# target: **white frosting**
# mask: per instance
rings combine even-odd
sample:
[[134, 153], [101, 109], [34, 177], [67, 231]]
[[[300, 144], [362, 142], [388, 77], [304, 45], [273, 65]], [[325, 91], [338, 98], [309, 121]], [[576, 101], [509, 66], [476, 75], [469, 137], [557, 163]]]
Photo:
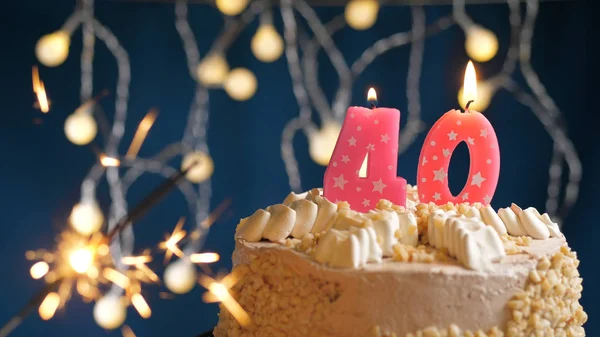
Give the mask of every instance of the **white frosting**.
[[325, 198], [320, 196], [316, 196], [315, 201], [318, 207], [318, 210], [312, 233], [317, 233], [321, 232], [330, 228], [330, 221], [337, 211], [337, 205], [331, 202]]
[[477, 207], [471, 206], [470, 206], [468, 211], [465, 214], [466, 217], [470, 217], [475, 218], [480, 220], [482, 219], [482, 215], [480, 211]]
[[306, 199], [309, 192], [308, 191], [300, 194], [297, 194], [293, 192], [290, 192], [283, 202], [284, 205], [289, 206], [292, 202], [303, 199]]
[[302, 238], [305, 234], [310, 233], [314, 226], [315, 221], [317, 216], [318, 208], [316, 204], [311, 201], [304, 199], [293, 201], [293, 202], [288, 206], [296, 212], [296, 220], [291, 235], [296, 238]]
[[531, 207], [524, 210], [514, 204], [507, 208], [503, 208], [499, 209], [496, 216], [494, 216], [495, 212], [488, 206], [482, 211], [483, 219], [487, 224], [495, 228], [501, 224], [496, 220], [500, 219], [502, 224], [505, 228], [505, 234], [507, 231], [510, 235], [517, 236], [529, 236], [535, 239], [546, 239], [552, 237], [563, 237], [557, 224], [551, 220], [547, 213], [541, 215], [535, 208]]
[[358, 228], [354, 227], [349, 230], [330, 229], [321, 237], [315, 251], [314, 257], [316, 261], [334, 268], [357, 268], [364, 265], [369, 262], [381, 262], [382, 256], [382, 252], [376, 240], [375, 234], [372, 228]]
[[417, 246], [418, 240], [418, 233], [417, 220], [415, 215], [413, 212], [405, 211], [403, 212], [398, 212], [399, 228], [396, 236], [399, 242], [405, 244], [413, 246]]
[[507, 230], [505, 225], [502, 220], [493, 208], [489, 204], [480, 210], [481, 218], [484, 222], [486, 224], [493, 227], [499, 235], [507, 234]]
[[236, 230], [235, 236], [243, 239], [250, 242], [257, 242], [262, 238], [265, 227], [271, 216], [271, 214], [265, 210], [259, 209], [254, 214], [249, 217], [242, 219]]
[[437, 210], [430, 217], [428, 227], [429, 240], [432, 245], [439, 249], [447, 249], [450, 256], [454, 257], [462, 264], [468, 268], [481, 271], [491, 269], [491, 263], [499, 260], [506, 254], [500, 237], [493, 227], [487, 226], [481, 221], [476, 218], [467, 218], [463, 216], [457, 216], [455, 212], [445, 212], [441, 210]]
[[[373, 228], [377, 236], [377, 240], [381, 247], [384, 256], [394, 256], [393, 247], [398, 241], [395, 234], [400, 228], [399, 218], [397, 213], [394, 211], [381, 210], [381, 218], [373, 221]], [[376, 214], [375, 212], [370, 214]]]
[[287, 238], [290, 234], [296, 221], [296, 212], [287, 206], [281, 204], [278, 204], [267, 207], [266, 211], [271, 214], [270, 218], [264, 229], [262, 237], [271, 241], [281, 241]]

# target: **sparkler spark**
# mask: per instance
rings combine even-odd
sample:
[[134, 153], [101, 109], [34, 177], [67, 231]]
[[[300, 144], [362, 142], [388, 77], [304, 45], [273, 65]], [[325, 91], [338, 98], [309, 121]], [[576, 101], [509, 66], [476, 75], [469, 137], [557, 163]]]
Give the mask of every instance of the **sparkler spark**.
[[151, 310], [144, 298], [140, 293], [134, 293], [131, 297], [131, 302], [135, 309], [137, 310], [141, 317], [146, 319], [150, 317], [151, 315]]
[[185, 222], [185, 218], [181, 217], [170, 236], [166, 236], [164, 241], [159, 244], [159, 248], [165, 250], [165, 263], [169, 261], [173, 254], [179, 257], [183, 257], [183, 251], [179, 248], [178, 244], [186, 235], [186, 231], [182, 229]]
[[233, 274], [229, 274], [221, 280], [221, 282], [215, 280], [208, 276], [202, 276], [199, 281], [202, 286], [206, 288], [210, 292], [203, 294], [203, 300], [208, 303], [213, 302], [221, 302], [237, 321], [241, 326], [246, 327], [250, 326], [252, 322], [250, 317], [237, 301], [233, 298], [229, 292], [229, 289], [234, 285], [237, 280]]
[[136, 337], [135, 333], [133, 331], [128, 325], [124, 325], [121, 329], [121, 330], [123, 337]]
[[100, 156], [100, 160], [101, 164], [105, 167], [116, 167], [120, 166], [120, 160], [116, 158], [110, 157], [104, 154], [101, 154]]
[[33, 91], [37, 97], [39, 107], [42, 112], [45, 113], [49, 112], [49, 103], [43, 81], [40, 80], [38, 68], [35, 64], [32, 68], [32, 73]]
[[215, 253], [198, 253], [190, 255], [190, 261], [193, 263], [213, 263], [219, 261], [220, 257], [219, 254]]
[[140, 123], [128, 150], [126, 154], [126, 158], [131, 159], [135, 159], [150, 129], [154, 123], [157, 117], [158, 113], [157, 109], [151, 109], [145, 116]]
[[49, 270], [49, 264], [43, 261], [39, 261], [32, 266], [30, 270], [31, 277], [34, 279], [39, 279], [43, 277], [47, 274]]
[[55, 292], [50, 292], [44, 299], [42, 303], [40, 304], [39, 309], [39, 315], [43, 320], [47, 320], [51, 319], [54, 315], [61, 301], [59, 294]]

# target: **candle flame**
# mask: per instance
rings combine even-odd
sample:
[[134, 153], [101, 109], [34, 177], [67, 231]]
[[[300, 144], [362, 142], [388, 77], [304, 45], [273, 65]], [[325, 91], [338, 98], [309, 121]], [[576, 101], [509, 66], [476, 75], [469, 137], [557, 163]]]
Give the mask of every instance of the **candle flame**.
[[377, 100], [377, 95], [375, 89], [371, 87], [368, 91], [367, 98], [368, 102], [376, 102]]
[[37, 97], [38, 102], [40, 110], [44, 113], [49, 112], [49, 104], [44, 84], [40, 79], [39, 74], [38, 67], [34, 65], [32, 68], [32, 74], [33, 90]]
[[472, 61], [469, 61], [466, 68], [463, 87], [463, 100], [466, 102], [473, 101], [477, 99], [477, 81], [475, 69]]

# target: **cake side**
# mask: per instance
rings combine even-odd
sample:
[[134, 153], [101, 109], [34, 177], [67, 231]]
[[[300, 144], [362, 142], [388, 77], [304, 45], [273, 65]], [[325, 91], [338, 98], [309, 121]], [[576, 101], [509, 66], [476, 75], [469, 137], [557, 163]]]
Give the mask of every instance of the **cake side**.
[[[579, 262], [555, 224], [547, 217], [530, 208], [524, 211], [514, 205], [497, 213], [491, 207], [475, 204], [446, 205], [420, 204], [414, 199], [408, 210], [382, 200], [372, 212], [364, 213], [352, 212], [345, 203], [330, 204], [316, 189], [302, 195], [291, 194], [283, 204], [271, 206], [241, 221], [236, 234], [236, 247], [233, 255], [234, 273], [238, 281], [230, 292], [252, 319], [252, 326], [241, 327], [231, 314], [222, 306], [219, 322], [214, 331], [214, 336], [326, 336], [337, 337], [426, 336], [580, 336], [585, 335], [582, 325], [588, 318], [579, 304], [582, 288], [577, 268]], [[518, 232], [526, 236], [512, 236]]]

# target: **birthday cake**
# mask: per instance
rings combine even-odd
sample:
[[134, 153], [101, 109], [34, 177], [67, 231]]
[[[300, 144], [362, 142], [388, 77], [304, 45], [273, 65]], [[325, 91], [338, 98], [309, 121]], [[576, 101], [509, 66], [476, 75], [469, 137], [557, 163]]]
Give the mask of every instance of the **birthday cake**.
[[587, 316], [579, 302], [583, 284], [577, 269], [579, 262], [555, 223], [549, 217], [533, 208], [522, 209], [515, 205], [495, 211], [491, 206], [477, 203], [448, 204], [420, 203], [416, 187], [408, 186], [406, 208], [381, 199], [374, 209], [364, 213], [351, 210], [346, 202], [334, 203], [324, 198], [319, 188], [300, 195], [292, 193], [281, 203], [259, 210], [239, 223], [236, 231], [233, 278], [238, 281], [228, 290], [249, 319], [242, 320], [222, 303], [218, 323], [214, 330], [214, 337], [326, 336], [339, 337], [422, 336], [583, 336]]

